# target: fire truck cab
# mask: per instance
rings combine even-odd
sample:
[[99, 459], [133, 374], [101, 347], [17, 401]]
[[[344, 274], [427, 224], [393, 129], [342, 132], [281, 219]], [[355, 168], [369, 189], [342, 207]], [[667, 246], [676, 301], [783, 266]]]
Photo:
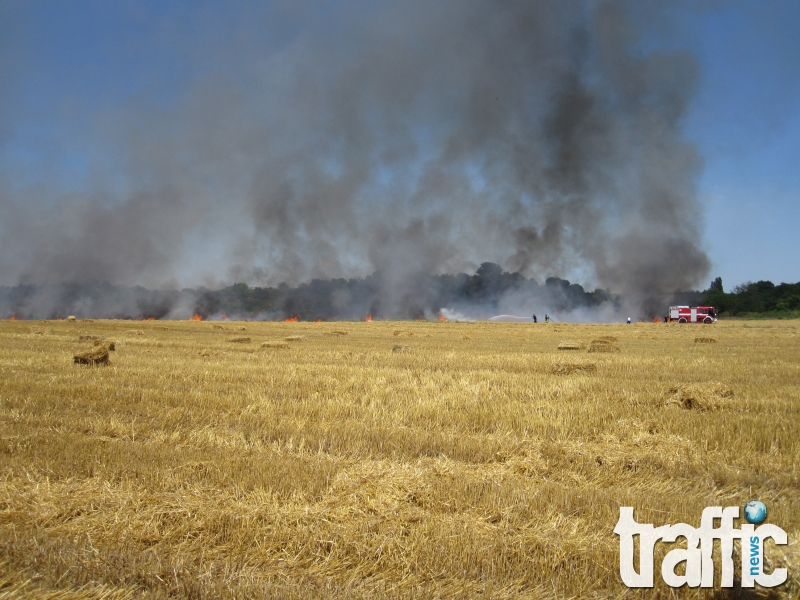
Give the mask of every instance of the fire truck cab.
[[701, 323], [710, 324], [717, 321], [717, 312], [714, 307], [706, 306], [693, 307], [687, 306], [674, 306], [669, 308], [669, 313], [667, 319], [668, 322], [688, 323]]

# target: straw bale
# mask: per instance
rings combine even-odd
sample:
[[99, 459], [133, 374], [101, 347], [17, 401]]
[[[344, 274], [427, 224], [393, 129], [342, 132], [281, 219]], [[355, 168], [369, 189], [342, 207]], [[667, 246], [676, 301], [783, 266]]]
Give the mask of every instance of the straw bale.
[[294, 336], [289, 336], [285, 338], [284, 337], [285, 341], [290, 342], [302, 342], [307, 341], [307, 337], [302, 335], [296, 335]]
[[554, 374], [570, 374], [575, 372], [586, 373], [596, 372], [597, 368], [596, 363], [590, 362], [583, 362], [579, 361], [577, 362], [569, 362], [553, 363], [551, 371]]
[[203, 349], [198, 352], [198, 353], [200, 356], [207, 357], [212, 355], [211, 351], [207, 349]]
[[462, 336], [464, 337], [462, 339], [466, 340], [470, 340], [472, 339], [471, 336]]
[[240, 337], [229, 338], [227, 341], [231, 343], [250, 343], [252, 338], [248, 337], [242, 336]]
[[400, 336], [411, 337], [414, 335], [413, 332], [407, 331], [397, 330], [393, 332], [394, 337], [395, 336]]
[[213, 324], [212, 327], [212, 329], [219, 330], [224, 330], [225, 328], [221, 325], [217, 324]]
[[285, 341], [266, 341], [261, 344], [261, 348], [268, 348], [285, 349], [289, 349], [289, 343]]
[[597, 339], [604, 341], [609, 342], [617, 342], [618, 340], [619, 339], [615, 336], [607, 335], [603, 336], [601, 336]]
[[67, 321], [69, 321], [73, 322], [77, 320], [75, 316], [70, 315], [70, 316], [67, 317]]
[[620, 348], [610, 343], [604, 342], [602, 343], [592, 343], [589, 347], [588, 352], [595, 353], [609, 353], [620, 352]]
[[558, 346], [558, 350], [562, 350], [575, 351], [584, 349], [585, 345], [579, 342], [571, 341], [561, 341]]
[[100, 364], [109, 364], [109, 352], [107, 348], [100, 346], [102, 347], [94, 347], [83, 352], [76, 353], [74, 356], [74, 363], [79, 364], [97, 365]]
[[98, 335], [84, 334], [86, 335], [80, 335], [79, 337], [79, 341], [89, 341], [104, 340], [106, 336]]
[[590, 344], [593, 345], [597, 345], [610, 344], [611, 342], [612, 341], [603, 338], [599, 338], [597, 339], [591, 340]]
[[667, 389], [665, 405], [677, 406], [688, 410], [711, 411], [726, 408], [734, 394], [733, 390], [719, 384], [682, 384], [673, 386]]
[[343, 336], [347, 335], [347, 332], [343, 331], [335, 330], [333, 331], [324, 333], [325, 336]]
[[407, 345], [397, 344], [399, 345], [394, 345], [392, 351], [395, 353], [408, 353], [412, 351], [414, 347]]
[[717, 343], [717, 341], [715, 338], [705, 337], [696, 337], [694, 340], [695, 343]]
[[115, 351], [115, 342], [109, 340], [102, 339], [98, 340], [94, 340], [94, 347], [103, 347], [107, 348], [107, 350], [111, 351]]
[[246, 327], [242, 326], [236, 326], [235, 329], [237, 331], [245, 331], [246, 329]]

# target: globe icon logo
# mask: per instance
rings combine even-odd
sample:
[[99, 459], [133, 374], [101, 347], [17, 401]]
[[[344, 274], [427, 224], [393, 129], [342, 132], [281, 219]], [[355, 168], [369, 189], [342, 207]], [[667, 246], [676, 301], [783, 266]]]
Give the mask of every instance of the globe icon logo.
[[748, 523], [755, 524], [760, 524], [767, 518], [767, 510], [766, 506], [762, 501], [754, 500], [749, 502], [744, 508], [744, 514]]

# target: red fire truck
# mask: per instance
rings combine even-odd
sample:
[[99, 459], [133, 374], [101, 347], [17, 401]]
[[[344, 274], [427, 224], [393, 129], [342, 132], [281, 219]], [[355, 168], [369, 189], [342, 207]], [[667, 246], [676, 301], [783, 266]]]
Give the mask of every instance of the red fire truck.
[[667, 322], [690, 323], [701, 323], [710, 324], [717, 321], [717, 312], [714, 307], [706, 306], [691, 307], [689, 306], [673, 306], [669, 308], [669, 313], [666, 319]]

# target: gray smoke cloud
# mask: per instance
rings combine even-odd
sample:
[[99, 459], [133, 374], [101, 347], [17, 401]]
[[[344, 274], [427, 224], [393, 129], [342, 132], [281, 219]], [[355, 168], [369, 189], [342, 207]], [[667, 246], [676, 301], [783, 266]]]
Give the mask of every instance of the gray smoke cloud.
[[94, 280], [154, 286], [222, 285], [238, 281], [261, 285], [382, 273], [384, 314], [400, 314], [407, 297], [419, 294], [419, 274], [471, 271], [488, 260], [529, 277], [566, 276], [619, 293], [643, 314], [661, 314], [665, 297], [703, 282], [711, 265], [703, 250], [695, 182], [702, 164], [680, 127], [696, 85], [697, 67], [692, 55], [680, 50], [647, 50], [640, 31], [662, 17], [653, 3], [625, 2], [442, 0], [407, 2], [282, 3], [212, 14], [201, 11], [161, 25], [152, 72], [139, 81], [140, 90], [121, 99], [89, 100], [54, 138], [55, 151], [80, 151], [87, 166], [77, 188], [56, 187], [45, 175], [21, 185], [9, 171], [0, 173], [1, 224], [0, 284]]

